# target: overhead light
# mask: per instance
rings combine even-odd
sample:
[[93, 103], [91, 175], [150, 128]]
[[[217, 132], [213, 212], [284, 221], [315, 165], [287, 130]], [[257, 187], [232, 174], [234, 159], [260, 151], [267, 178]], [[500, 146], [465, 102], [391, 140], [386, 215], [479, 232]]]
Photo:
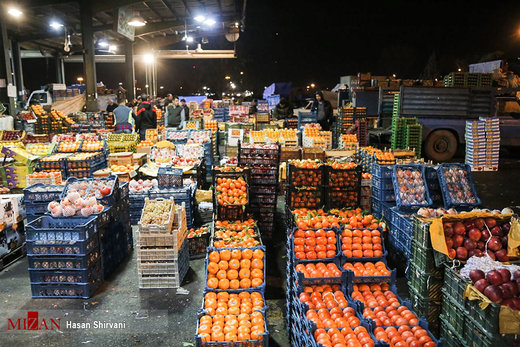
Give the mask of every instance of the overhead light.
[[229, 76], [225, 76], [226, 81], [227, 80], [230, 80], [231, 77]]
[[115, 53], [117, 50], [117, 46], [113, 45], [109, 45], [108, 50], [110, 52]]
[[186, 41], [190, 43], [194, 41], [193, 37], [189, 36], [186, 38]]
[[160, 86], [160, 89], [164, 89], [164, 86]]
[[194, 20], [198, 22], [204, 22], [206, 19], [207, 18], [203, 15], [198, 15], [194, 17]]
[[51, 25], [49, 26], [55, 30], [57, 30], [64, 26], [63, 24], [56, 21], [52, 21], [49, 25]]
[[23, 12], [17, 8], [16, 7], [12, 7], [8, 9], [8, 14], [12, 16], [13, 17], [18, 18], [22, 16]]
[[149, 85], [147, 84], [146, 83], [145, 88], [149, 88]]
[[78, 77], [77, 80], [78, 82], [82, 82], [84, 80], [83, 77]]
[[146, 25], [146, 21], [139, 15], [137, 15], [133, 17], [128, 21], [128, 25], [136, 27], [141, 27]]
[[105, 48], [109, 47], [109, 43], [107, 41], [103, 40], [99, 40], [98, 42], [98, 46], [104, 48]]
[[215, 20], [210, 18], [210, 19], [205, 20], [204, 23], [205, 24], [209, 26], [211, 26], [217, 23], [216, 22]]
[[237, 27], [238, 29], [239, 25], [239, 22], [235, 22], [234, 24], [236, 28]]
[[245, 73], [242, 71], [241, 70], [240, 75], [243, 75]]
[[154, 55], [149, 53], [150, 54], [145, 54], [143, 57], [144, 62], [148, 64], [150, 64], [154, 62]]

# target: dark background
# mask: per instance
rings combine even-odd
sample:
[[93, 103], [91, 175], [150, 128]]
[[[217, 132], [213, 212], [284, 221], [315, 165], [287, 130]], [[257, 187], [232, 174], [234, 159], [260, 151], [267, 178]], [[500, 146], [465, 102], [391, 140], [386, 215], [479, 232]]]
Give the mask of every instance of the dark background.
[[[329, 89], [339, 82], [339, 76], [368, 72], [378, 75], [396, 74], [398, 78], [438, 78], [445, 74], [458, 69], [467, 70], [468, 64], [500, 58], [507, 59], [512, 70], [520, 73], [520, 1], [488, 1], [483, 5], [467, 1], [393, 1], [389, 2], [369, 1], [256, 1], [247, 2], [246, 29], [236, 44], [238, 59], [192, 60], [161, 60], [158, 69], [158, 86], [165, 86], [161, 93], [189, 94], [202, 91], [202, 86], [207, 86], [219, 93], [226, 90], [225, 76], [230, 74], [238, 89], [255, 91], [255, 96], [260, 96], [264, 87], [276, 81], [291, 81], [295, 87], [316, 83], [318, 89]], [[55, 68], [53, 60], [31, 59], [23, 63], [25, 87], [32, 90], [45, 83], [55, 81]], [[122, 64], [97, 64], [97, 79], [104, 82], [109, 88], [115, 88], [123, 78]], [[81, 64], [65, 64], [67, 84], [76, 83], [76, 78], [83, 75]], [[203, 45], [203, 49], [229, 49], [234, 46], [222, 37], [210, 37], [210, 44]], [[136, 62], [137, 86], [143, 88], [145, 83], [142, 63]], [[170, 49], [184, 49], [184, 44], [177, 44]], [[196, 48], [196, 44], [191, 44], [190, 49]]]

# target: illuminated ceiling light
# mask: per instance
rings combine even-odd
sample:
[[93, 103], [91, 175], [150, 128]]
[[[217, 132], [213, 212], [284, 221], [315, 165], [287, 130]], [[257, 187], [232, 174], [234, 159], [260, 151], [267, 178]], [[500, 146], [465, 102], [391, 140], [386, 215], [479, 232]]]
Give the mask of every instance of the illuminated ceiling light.
[[396, 78], [396, 74], [393, 74], [392, 77], [395, 78]]
[[186, 41], [190, 43], [194, 41], [194, 38], [190, 36], [189, 35], [186, 39]]
[[210, 18], [210, 19], [205, 20], [204, 23], [205, 24], [209, 26], [212, 26], [217, 23], [216, 22], [215, 20]]
[[206, 19], [207, 18], [203, 15], [198, 15], [194, 17], [194, 20], [198, 22], [204, 22]]
[[160, 86], [160, 89], [164, 89], [164, 86]]
[[117, 46], [113, 45], [109, 45], [108, 50], [110, 52], [111, 52], [115, 53], [117, 50]]
[[8, 9], [7, 13], [13, 17], [18, 18], [22, 16], [23, 14], [23, 12], [19, 9], [15, 7], [12, 7]]
[[63, 24], [56, 21], [51, 21], [49, 25], [49, 26], [55, 30], [59, 30], [60, 28], [64, 26]]
[[77, 77], [77, 81], [80, 82], [82, 82], [84, 80], [83, 77]]
[[136, 27], [141, 27], [146, 25], [146, 21], [139, 15], [137, 15], [133, 17], [128, 21], [128, 25]]
[[103, 40], [99, 40], [98, 42], [98, 46], [104, 48], [105, 48], [109, 47], [109, 43], [107, 41]]
[[227, 80], [230, 80], [231, 77], [229, 76], [225, 76], [226, 81]]
[[316, 84], [315, 86], [315, 83], [311, 83], [310, 86], [311, 88], [315, 88]]
[[244, 75], [244, 72], [242, 71], [241, 70], [240, 75]]
[[462, 71], [461, 68], [458, 68], [458, 72], [461, 72]]
[[143, 59], [146, 64], [150, 64], [154, 62], [154, 55], [149, 53], [150, 54], [145, 54], [143, 57]]

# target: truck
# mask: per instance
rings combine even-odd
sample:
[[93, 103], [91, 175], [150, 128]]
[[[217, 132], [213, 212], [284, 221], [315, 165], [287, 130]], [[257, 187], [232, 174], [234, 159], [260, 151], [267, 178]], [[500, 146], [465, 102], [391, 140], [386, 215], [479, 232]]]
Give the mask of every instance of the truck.
[[520, 138], [518, 134], [520, 130], [520, 108], [516, 91], [508, 89], [491, 87], [483, 88], [428, 87], [415, 87], [401, 86], [400, 90], [398, 114], [403, 117], [417, 117], [419, 122], [423, 127], [423, 150], [427, 157], [438, 162], [443, 162], [451, 160], [460, 148], [465, 145], [465, 124], [467, 120], [475, 120], [482, 116], [498, 116], [500, 120], [501, 146], [520, 146]]

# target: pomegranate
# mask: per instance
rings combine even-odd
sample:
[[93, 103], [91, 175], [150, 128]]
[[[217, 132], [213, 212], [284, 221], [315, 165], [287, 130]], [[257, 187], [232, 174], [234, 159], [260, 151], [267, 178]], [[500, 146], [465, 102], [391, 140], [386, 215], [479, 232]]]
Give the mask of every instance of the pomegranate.
[[476, 281], [474, 285], [476, 289], [482, 293], [483, 293], [486, 287], [490, 285], [489, 284], [485, 279], [481, 279], [477, 281]]
[[456, 250], [456, 255], [457, 259], [462, 260], [466, 260], [468, 257], [468, 250], [466, 248], [462, 247], [458, 247]]
[[478, 241], [477, 244], [477, 249], [481, 250], [482, 252], [485, 248], [485, 243], [482, 241]]
[[448, 255], [450, 259], [454, 259], [456, 257], [456, 253], [455, 249], [452, 248], [448, 250]]
[[486, 218], [485, 221], [486, 226], [491, 229], [491, 228], [495, 227], [497, 223], [495, 219], [488, 217], [490, 218]]
[[453, 240], [450, 238], [446, 238], [446, 244], [448, 249], [453, 247]]
[[487, 296], [489, 299], [495, 303], [499, 304], [502, 300], [503, 298], [503, 294], [501, 290], [498, 286], [494, 285], [489, 285], [491, 286], [486, 287], [483, 294]]
[[494, 236], [499, 236], [499, 237], [503, 236], [501, 228], [497, 226], [496, 226], [490, 229], [490, 231], [491, 235]]
[[463, 244], [464, 240], [464, 237], [461, 235], [454, 235], [452, 239], [453, 241], [453, 247], [455, 248], [459, 247]]
[[470, 238], [469, 238], [465, 240], [463, 246], [469, 251], [474, 250], [476, 248], [477, 242], [474, 240]]
[[511, 280], [511, 274], [509, 270], [505, 268], [498, 268], [500, 269], [495, 270], [499, 272], [502, 278], [503, 282], [503, 283], [510, 282]]
[[520, 298], [516, 297], [513, 297], [512, 300], [513, 303], [515, 308], [512, 309], [514, 310], [520, 310]]
[[506, 287], [511, 291], [512, 295], [512, 296], [516, 296], [517, 292], [518, 292], [517, 289], [516, 283], [509, 281], [510, 282], [506, 282], [501, 285], [501, 288], [504, 292], [504, 289], [502, 287]]
[[490, 236], [490, 232], [486, 229], [484, 229], [483, 231], [482, 229], [481, 236], [481, 241], [487, 241], [491, 235]]
[[466, 228], [463, 223], [459, 222], [457, 222], [454, 226], [454, 233], [460, 235], [465, 235], [466, 231]]
[[507, 255], [507, 250], [503, 248], [495, 252], [496, 259], [501, 262], [505, 262], [509, 261], [509, 257]]
[[481, 234], [480, 230], [476, 228], [473, 228], [469, 230], [468, 235], [469, 238], [475, 241], [479, 241], [481, 238]]
[[468, 220], [464, 221], [463, 225], [465, 226], [466, 230], [468, 230], [474, 227], [474, 220]]
[[504, 282], [502, 276], [498, 270], [491, 270], [486, 275], [486, 279], [489, 284], [497, 286], [500, 285]]
[[520, 283], [520, 270], [516, 270], [513, 274], [513, 279], [519, 283]]
[[469, 276], [472, 281], [473, 284], [479, 280], [485, 278], [485, 274], [482, 270], [476, 269], [471, 271]]
[[478, 230], [483, 230], [484, 228], [485, 223], [484, 219], [480, 218], [476, 218], [478, 219], [475, 219], [474, 223], [476, 228], [480, 229]]
[[494, 252], [490, 250], [486, 250], [488, 251], [486, 252], [489, 257], [493, 260], [497, 260], [496, 259]]
[[502, 248], [502, 244], [499, 238], [493, 235], [487, 243], [488, 250], [497, 251]]

